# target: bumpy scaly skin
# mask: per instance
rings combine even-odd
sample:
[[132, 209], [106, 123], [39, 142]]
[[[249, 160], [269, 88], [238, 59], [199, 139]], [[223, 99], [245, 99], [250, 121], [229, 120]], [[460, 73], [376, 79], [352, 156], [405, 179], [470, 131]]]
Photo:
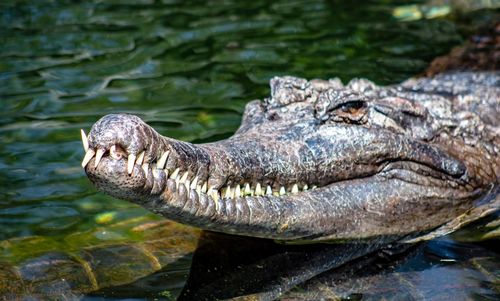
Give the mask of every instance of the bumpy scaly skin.
[[292, 77], [272, 78], [271, 83], [271, 97], [262, 101], [252, 101], [247, 106], [240, 129], [230, 139], [198, 145], [163, 137], [135, 116], [120, 114], [106, 115], [93, 126], [88, 137], [89, 153], [83, 164], [90, 180], [101, 190], [116, 197], [132, 201], [174, 220], [215, 231], [284, 240], [329, 240], [394, 236], [398, 237], [429, 230], [452, 220], [497, 192], [500, 175], [500, 75], [494, 73], [448, 73], [431, 78], [413, 79], [396, 86], [381, 87], [363, 79], [355, 79], [345, 86], [338, 80], [306, 80]]

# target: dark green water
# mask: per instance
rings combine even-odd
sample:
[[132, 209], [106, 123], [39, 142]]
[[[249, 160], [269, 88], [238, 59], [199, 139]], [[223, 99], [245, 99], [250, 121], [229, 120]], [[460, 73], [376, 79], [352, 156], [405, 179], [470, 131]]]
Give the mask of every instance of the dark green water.
[[[64, 1], [33, 1], [0, 5], [0, 240], [14, 240], [26, 237], [43, 237], [42, 242], [29, 248], [65, 250], [97, 244], [103, 241], [131, 241], [135, 239], [127, 227], [107, 229], [108, 225], [138, 219], [142, 222], [159, 219], [134, 205], [97, 193], [80, 167], [83, 152], [79, 135], [79, 128], [88, 130], [95, 121], [107, 113], [126, 112], [138, 115], [166, 135], [187, 141], [204, 142], [229, 136], [238, 127], [244, 104], [252, 99], [266, 97], [269, 93], [267, 82], [272, 76], [287, 74], [310, 78], [340, 77], [344, 82], [354, 77], [365, 77], [381, 84], [396, 83], [423, 71], [431, 60], [463, 42], [470, 25], [490, 17], [489, 13], [477, 13], [470, 19], [438, 18], [404, 22], [392, 16], [394, 8], [419, 1], [263, 1]], [[15, 263], [30, 257], [31, 249], [15, 252], [0, 245], [0, 261]], [[180, 269], [190, 269], [188, 263]]]

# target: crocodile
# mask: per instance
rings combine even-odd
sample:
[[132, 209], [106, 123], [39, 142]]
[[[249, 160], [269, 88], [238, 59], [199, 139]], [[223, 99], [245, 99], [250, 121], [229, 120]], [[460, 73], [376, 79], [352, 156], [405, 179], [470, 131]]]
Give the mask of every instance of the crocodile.
[[103, 117], [93, 125], [88, 135], [82, 130], [83, 145], [86, 152], [82, 164], [89, 179], [99, 190], [118, 198], [131, 201], [170, 219], [211, 231], [271, 239], [288, 243], [304, 243], [381, 240], [385, 242], [407, 240], [439, 228], [442, 235], [463, 224], [469, 212], [478, 208], [482, 213], [497, 210], [500, 173], [500, 76], [499, 72], [442, 72], [432, 77], [413, 78], [397, 85], [379, 86], [367, 79], [354, 79], [344, 85], [339, 79], [311, 80], [289, 76], [275, 77], [270, 80], [271, 97], [249, 102], [246, 106], [241, 125], [234, 135], [226, 139], [210, 143], [194, 144], [163, 136], [136, 116], [125, 114], [112, 114]]
[[[153, 272], [192, 252], [197, 244], [188, 281], [179, 299], [183, 300], [204, 299], [271, 300], [280, 297], [296, 299], [347, 298], [362, 291], [382, 296], [419, 296], [425, 293], [418, 286], [420, 274], [400, 273], [391, 255], [388, 271], [369, 273], [378, 266], [376, 250], [385, 254], [401, 247], [397, 242], [416, 242], [447, 234], [474, 220], [493, 212], [497, 212], [489, 238], [498, 236], [499, 115], [498, 72], [445, 72], [458, 66], [475, 70], [498, 70], [492, 51], [478, 52], [475, 42], [450, 56], [444, 57], [425, 72], [428, 78], [413, 79], [394, 86], [380, 87], [366, 80], [354, 80], [345, 86], [338, 80], [307, 80], [290, 77], [274, 78], [271, 82], [271, 98], [248, 104], [241, 128], [230, 139], [208, 144], [196, 145], [162, 137], [137, 117], [121, 114], [104, 117], [92, 129], [89, 136], [81, 133], [86, 154], [82, 165], [97, 187], [117, 197], [134, 201], [170, 218], [211, 230], [295, 242], [328, 242], [341, 239], [346, 243], [291, 246], [275, 244], [267, 240], [204, 232], [200, 243], [195, 243], [198, 233], [193, 229], [185, 232], [179, 246], [178, 234], [168, 221], [165, 229], [148, 226], [138, 227], [148, 235], [144, 242], [91, 247], [69, 253], [37, 250], [36, 256], [19, 263], [0, 263], [0, 298], [41, 297], [63, 295], [72, 299], [82, 293], [130, 282]], [[466, 271], [478, 270], [484, 281], [495, 283], [496, 256], [475, 251]], [[25, 246], [26, 240], [0, 242], [5, 246]], [[456, 279], [443, 276], [450, 272], [443, 269], [442, 276], [430, 277], [456, 283]], [[442, 291], [444, 283], [439, 282], [437, 289], [431, 288], [431, 294]], [[495, 63], [482, 65], [475, 69], [465, 62], [478, 66], [478, 61]], [[471, 53], [487, 59], [468, 58]], [[38, 243], [38, 238], [32, 237], [27, 242]], [[394, 291], [394, 283], [402, 284]], [[404, 244], [403, 250], [414, 244]]]

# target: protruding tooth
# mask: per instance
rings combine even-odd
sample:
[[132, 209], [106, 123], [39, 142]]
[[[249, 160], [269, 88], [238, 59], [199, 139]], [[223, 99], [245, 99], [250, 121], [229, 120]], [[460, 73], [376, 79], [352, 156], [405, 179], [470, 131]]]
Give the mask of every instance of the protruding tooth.
[[81, 129], [81, 136], [83, 145], [85, 152], [87, 152], [89, 148], [89, 144], [87, 136], [84, 131], [85, 130]]
[[179, 173], [180, 169], [178, 168], [176, 168], [174, 172], [171, 174], [170, 178], [175, 180], [177, 177]]
[[96, 169], [105, 152], [105, 150], [103, 149], [98, 149], [96, 153], [96, 157], [95, 159], [94, 166]]
[[82, 162], [82, 167], [85, 168], [88, 163], [92, 158], [95, 154], [95, 151], [91, 149], [88, 149], [86, 152], [86, 153]]
[[142, 165], [142, 164], [144, 160], [145, 155], [145, 151], [142, 151], [137, 157], [136, 164], [138, 165]]
[[[188, 176], [188, 172], [186, 171], [181, 178], [179, 182], [182, 183], [186, 182]], [[188, 188], [190, 187], [185, 187]]]
[[303, 191], [307, 191], [308, 190], [308, 186], [306, 183], [303, 187]]
[[294, 184], [291, 191], [292, 194], [297, 194], [299, 191], [298, 185], [296, 184]]
[[163, 170], [165, 174], [165, 178], [168, 179], [169, 175], [169, 171], [166, 169]]
[[199, 197], [202, 191], [201, 190], [201, 187], [202, 189], [201, 185], [197, 185], [196, 187], [196, 191], [198, 195]]
[[157, 167], [158, 169], [162, 169], [164, 168], [169, 155], [170, 151], [166, 151], [168, 152], [163, 153], [161, 157], [160, 158], [157, 163]]
[[207, 193], [207, 188], [208, 184], [207, 181], [205, 181], [201, 189], [201, 190], [203, 193]]
[[196, 188], [198, 185], [198, 176], [196, 176], [193, 180], [193, 182], [191, 184], [191, 189], [196, 189]]
[[272, 195], [272, 189], [270, 185], [268, 185], [266, 189], [266, 195]]
[[255, 195], [259, 196], [263, 194], [262, 189], [260, 183], [257, 183], [256, 186], [255, 191]]
[[191, 185], [191, 183], [189, 179], [185, 181], [184, 184], [187, 190], [189, 190]]
[[311, 190], [312, 189], [316, 189], [318, 187], [316, 186], [312, 186]]
[[136, 156], [132, 154], [131, 154], [128, 156], [127, 171], [129, 175], [132, 174], [133, 169], [135, 164], [136, 158]]
[[286, 191], [284, 187], [282, 185], [279, 191], [279, 195], [285, 195], [286, 193]]
[[240, 185], [236, 185], [235, 190], [235, 194], [234, 192], [235, 198], [239, 198], [241, 196], [241, 192]]
[[225, 192], [225, 198], [230, 198], [232, 197], [231, 193], [231, 189], [229, 185], [228, 185]]
[[211, 187], [208, 190], [207, 194], [212, 197], [212, 198], [215, 202], [215, 203], [217, 207], [217, 202], [219, 198], [219, 194], [217, 190], [215, 188]]
[[159, 177], [159, 173], [158, 169], [152, 169], [152, 171], [154, 178], [158, 178]]
[[250, 187], [249, 183], [247, 183], [245, 184], [244, 195], [252, 195], [252, 191]]
[[216, 203], [219, 199], [219, 194], [217, 190], [213, 189], [212, 192], [211, 196], [212, 196], [213, 199]]
[[142, 165], [142, 168], [145, 174], [146, 178], [148, 178], [149, 172], [148, 173], [149, 169], [149, 165], [150, 164], [146, 163]]
[[211, 196], [214, 201], [215, 209], [216, 212], [219, 211], [219, 199], [222, 195], [219, 196], [219, 193], [215, 188], [211, 187], [208, 190], [208, 195]]

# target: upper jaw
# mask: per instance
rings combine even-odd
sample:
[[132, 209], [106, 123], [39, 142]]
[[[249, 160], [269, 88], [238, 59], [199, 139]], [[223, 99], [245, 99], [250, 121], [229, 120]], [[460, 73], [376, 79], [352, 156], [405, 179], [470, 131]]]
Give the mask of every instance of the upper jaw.
[[[277, 195], [294, 194], [317, 186], [322, 187], [338, 181], [367, 176], [380, 172], [388, 162], [408, 160], [418, 162], [454, 176], [461, 176], [465, 171], [461, 163], [437, 148], [380, 130], [375, 133], [362, 127], [327, 125], [320, 127], [306, 120], [301, 123], [274, 122], [271, 132], [268, 124], [259, 125], [241, 134], [237, 134], [229, 139], [208, 144], [196, 145], [162, 136], [136, 116], [124, 114], [113, 114], [101, 118], [92, 128], [88, 137], [82, 131], [82, 136], [87, 153], [82, 164], [89, 174], [102, 178], [101, 183], [107, 178], [122, 179], [125, 184], [135, 180], [134, 185], [144, 185], [157, 175], [158, 181], [153, 181], [151, 188], [154, 193], [163, 189], [161, 177], [177, 181], [176, 185], [186, 182], [191, 187], [199, 192], [210, 192], [215, 197], [228, 197], [232, 198], [248, 195]], [[101, 171], [98, 167], [102, 164], [108, 165], [111, 160], [102, 161], [106, 157], [123, 160], [127, 169], [115, 168]], [[142, 172], [144, 179], [133, 178], [135, 169]], [[95, 169], [88, 169], [90, 163]], [[107, 186], [101, 189], [108, 191]]]

